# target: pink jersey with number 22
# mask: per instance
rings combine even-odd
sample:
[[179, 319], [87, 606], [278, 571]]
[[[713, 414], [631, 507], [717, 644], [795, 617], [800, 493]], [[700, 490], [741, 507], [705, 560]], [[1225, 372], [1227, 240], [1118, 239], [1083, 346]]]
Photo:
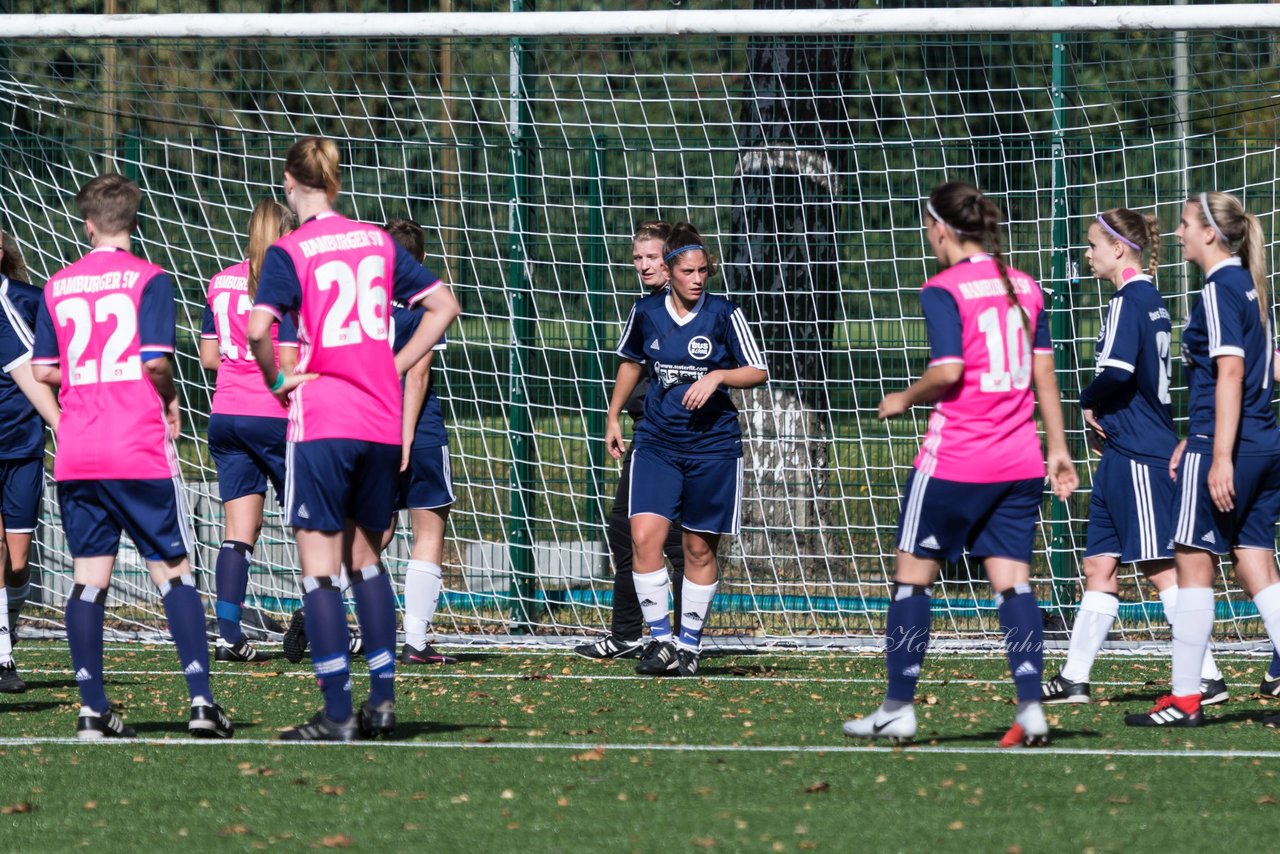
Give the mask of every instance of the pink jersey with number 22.
[[57, 337], [58, 356], [36, 357], [35, 363], [60, 364], [62, 377], [59, 397], [63, 413], [57, 433], [55, 477], [58, 481], [105, 479], [141, 479], [170, 478], [178, 474], [175, 452], [168, 437], [163, 404], [142, 363], [142, 351], [173, 351], [164, 343], [139, 340], [139, 316], [144, 290], [153, 278], [164, 273], [161, 268], [122, 250], [100, 247], [51, 277], [44, 290], [44, 300]]

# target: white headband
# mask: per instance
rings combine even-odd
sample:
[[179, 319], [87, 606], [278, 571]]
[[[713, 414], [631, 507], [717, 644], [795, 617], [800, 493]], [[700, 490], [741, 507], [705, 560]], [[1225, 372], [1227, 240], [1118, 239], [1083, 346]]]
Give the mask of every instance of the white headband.
[[926, 199], [926, 210], [930, 217], [939, 223], [951, 230], [958, 235], [960, 232], [952, 226], [944, 219], [938, 213], [930, 201]]
[[1229, 251], [1231, 246], [1231, 241], [1217, 224], [1211, 212], [1206, 191], [1199, 194], [1199, 200], [1206, 219], [1212, 229]]

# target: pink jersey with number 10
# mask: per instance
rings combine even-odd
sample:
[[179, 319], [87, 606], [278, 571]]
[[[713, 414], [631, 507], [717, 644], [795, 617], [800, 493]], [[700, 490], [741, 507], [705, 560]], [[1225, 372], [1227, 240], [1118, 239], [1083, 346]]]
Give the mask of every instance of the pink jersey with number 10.
[[173, 348], [139, 340], [140, 309], [145, 288], [156, 276], [164, 274], [163, 269], [120, 249], [99, 248], [52, 276], [44, 290], [44, 299], [56, 335], [59, 355], [32, 361], [61, 366], [60, 402], [62, 409], [55, 460], [56, 481], [111, 479], [168, 479], [178, 475], [176, 455], [167, 433], [163, 402], [142, 365], [142, 348], [161, 351]]
[[1033, 343], [1033, 334], [1044, 310], [1043, 292], [1029, 275], [1008, 267], [1020, 309], [1011, 305], [994, 260], [981, 256], [957, 264], [926, 281], [924, 288], [941, 288], [951, 295], [958, 307], [961, 324], [962, 356], [935, 358], [930, 364], [958, 362], [964, 365], [963, 377], [937, 402], [929, 422], [928, 432], [913, 465], [922, 473], [945, 480], [975, 483], [991, 483], [1045, 477], [1046, 468], [1033, 416], [1035, 403], [1032, 387], [1034, 353], [1053, 352]]
[[[215, 329], [213, 335], [203, 336], [218, 339], [220, 359], [211, 414], [286, 418], [287, 410], [264, 385], [261, 373], [247, 344], [247, 325], [253, 302], [248, 293], [249, 262], [245, 260], [224, 270], [212, 277], [207, 294], [207, 304], [213, 316]], [[278, 338], [279, 326], [272, 326], [272, 340], [278, 365], [280, 345]]]
[[289, 441], [297, 442], [322, 439], [351, 439], [398, 445], [401, 441], [402, 392], [389, 341], [391, 297], [396, 242], [378, 227], [358, 223], [333, 212], [311, 219], [273, 245], [284, 250], [292, 260], [302, 292], [297, 328], [299, 351], [298, 372], [319, 374], [293, 392], [289, 412]]

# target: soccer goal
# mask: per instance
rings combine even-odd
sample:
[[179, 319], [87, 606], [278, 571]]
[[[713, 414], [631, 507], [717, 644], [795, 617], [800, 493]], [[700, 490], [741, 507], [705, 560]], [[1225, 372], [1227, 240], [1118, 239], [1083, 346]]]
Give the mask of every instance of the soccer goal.
[[[555, 643], [607, 627], [613, 575], [603, 530], [618, 475], [601, 442], [621, 320], [642, 290], [630, 265], [630, 234], [643, 219], [692, 220], [724, 263], [714, 287], [740, 302], [769, 352], [770, 384], [740, 398], [747, 448], [743, 535], [726, 542], [710, 642], [838, 644], [874, 637], [883, 625], [900, 495], [927, 421], [924, 408], [886, 426], [874, 418], [880, 398], [923, 372], [927, 349], [916, 289], [933, 268], [921, 227], [921, 199], [947, 178], [973, 181], [1002, 206], [1011, 261], [1047, 288], [1063, 393], [1069, 402], [1091, 375], [1100, 313], [1111, 291], [1081, 268], [1086, 223], [1100, 210], [1121, 205], [1158, 214], [1167, 236], [1158, 279], [1180, 326], [1199, 278], [1182, 263], [1172, 233], [1187, 194], [1210, 188], [1238, 193], [1271, 236], [1277, 202], [1280, 7], [1274, 5], [963, 8], [861, 10], [839, 0], [733, 0], [696, 10], [655, 3], [541, 3], [538, 12], [455, 0], [452, 14], [253, 14], [303, 5], [230, 0], [221, 14], [6, 16], [0, 36], [0, 225], [17, 237], [36, 284], [85, 250], [71, 200], [87, 177], [111, 168], [139, 181], [145, 196], [136, 248], [176, 275], [181, 294], [178, 370], [186, 413], [181, 452], [206, 585], [221, 533], [220, 504], [204, 435], [212, 383], [198, 363], [197, 343], [204, 288], [211, 275], [243, 257], [247, 216], [258, 198], [279, 192], [283, 153], [301, 134], [327, 134], [342, 146], [345, 213], [373, 223], [408, 215], [428, 229], [428, 264], [454, 285], [465, 310], [435, 371], [450, 431], [455, 489], [438, 630], [467, 639], [520, 636]], [[1082, 591], [1080, 567], [1090, 468], [1078, 409], [1066, 410], [1084, 486], [1068, 507], [1046, 499], [1034, 570], [1040, 601], [1069, 624]], [[935, 599], [938, 634], [971, 642], [997, 639], [994, 606], [979, 569], [949, 566]], [[248, 603], [267, 612], [286, 612], [298, 602], [295, 556], [278, 514], [272, 512], [253, 569]], [[27, 625], [56, 631], [71, 575], [51, 482], [35, 556], [39, 603]], [[139, 560], [125, 552], [108, 605], [119, 629], [145, 632], [163, 625], [162, 610]], [[1145, 645], [1168, 636], [1155, 592], [1132, 574], [1123, 578], [1119, 639]], [[1252, 646], [1266, 641], [1252, 605], [1232, 584], [1218, 590], [1216, 640]], [[147, 11], [205, 11], [209, 4], [170, 0]], [[8, 0], [11, 13], [44, 11], [31, 0]], [[407, 553], [402, 533], [390, 551], [393, 572]], [[368, 0], [368, 13], [401, 7]], [[1175, 407], [1186, 400], [1175, 368]]]

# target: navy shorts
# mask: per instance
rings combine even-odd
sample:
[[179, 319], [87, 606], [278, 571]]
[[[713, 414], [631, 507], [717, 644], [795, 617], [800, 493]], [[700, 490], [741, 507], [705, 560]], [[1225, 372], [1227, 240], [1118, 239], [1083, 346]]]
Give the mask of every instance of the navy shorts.
[[109, 480], [80, 480], [58, 482], [58, 492], [63, 525], [69, 550], [73, 558], [117, 555], [122, 530], [128, 534], [143, 557], [153, 561], [170, 560], [186, 556], [192, 547], [193, 539], [189, 521], [190, 515], [181, 480], [175, 477], [171, 479]]
[[4, 531], [14, 533], [24, 533], [33, 532], [37, 526], [43, 493], [44, 463], [42, 458], [0, 460], [0, 510], [2, 514]]
[[967, 549], [973, 558], [999, 557], [1030, 563], [1044, 490], [1044, 478], [988, 483], [973, 483], [942, 480], [913, 470], [908, 480], [899, 516], [897, 549], [919, 557], [941, 561], [958, 561]]
[[1178, 469], [1178, 506], [1174, 539], [1176, 543], [1222, 555], [1236, 547], [1275, 550], [1275, 525], [1280, 512], [1280, 455], [1270, 456], [1237, 457], [1234, 468], [1235, 506], [1231, 512], [1221, 513], [1215, 508], [1207, 487], [1207, 480], [1212, 461], [1210, 454], [1187, 451], [1183, 456]]
[[266, 494], [268, 479], [276, 490], [278, 500], [283, 502], [285, 474], [285, 454], [288, 419], [257, 416], [215, 414], [210, 417], [208, 431], [209, 449], [217, 471], [220, 498], [223, 503], [254, 494]]
[[738, 534], [740, 525], [743, 467], [741, 458], [711, 459], [670, 454], [650, 448], [636, 447], [633, 453], [629, 498], [629, 517], [646, 514], [662, 516], [670, 521], [679, 520], [684, 530], [715, 534]]
[[395, 509], [437, 509], [451, 506], [455, 500], [452, 487], [449, 447], [411, 448], [408, 470], [399, 474], [399, 492]]
[[1103, 455], [1094, 474], [1088, 516], [1085, 557], [1111, 555], [1124, 563], [1171, 559], [1173, 555], [1173, 514], [1176, 497], [1175, 484], [1169, 476], [1167, 464], [1143, 463], [1108, 449]]
[[320, 439], [288, 443], [285, 510], [291, 525], [300, 528], [325, 532], [337, 532], [345, 529], [347, 518], [369, 531], [386, 531], [390, 526], [397, 494], [401, 446], [348, 439]]

